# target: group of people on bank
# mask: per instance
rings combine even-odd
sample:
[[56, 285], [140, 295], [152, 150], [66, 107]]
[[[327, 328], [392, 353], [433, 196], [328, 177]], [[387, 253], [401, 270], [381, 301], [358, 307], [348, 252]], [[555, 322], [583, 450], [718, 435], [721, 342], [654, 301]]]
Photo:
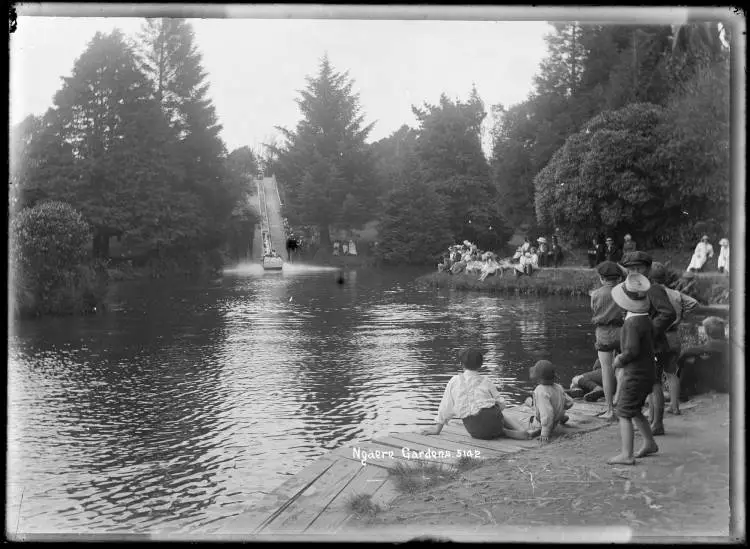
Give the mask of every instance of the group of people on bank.
[[464, 272], [478, 274], [480, 280], [485, 280], [488, 276], [495, 275], [502, 267], [501, 263], [494, 252], [480, 250], [477, 245], [465, 239], [462, 244], [456, 244], [449, 246], [448, 253], [444, 255], [442, 261], [437, 266], [439, 272], [445, 272], [451, 274], [459, 274]]
[[353, 240], [337, 240], [339, 239], [333, 241], [333, 255], [337, 256], [342, 255], [346, 256], [347, 255], [355, 256], [358, 255], [356, 244]]
[[[604, 397], [608, 408], [601, 417], [620, 423], [621, 451], [607, 462], [612, 464], [633, 465], [636, 459], [656, 453], [659, 449], [654, 437], [665, 434], [664, 418], [665, 398], [662, 385], [662, 374], [669, 376], [669, 412], [679, 414], [681, 383], [688, 372], [702, 372], [704, 386], [720, 391], [728, 391], [729, 355], [723, 320], [711, 316], [702, 322], [708, 342], [698, 347], [682, 349], [677, 329], [686, 316], [698, 308], [698, 302], [689, 296], [666, 286], [666, 266], [653, 262], [648, 254], [637, 250], [628, 252], [617, 262], [606, 260], [596, 266], [601, 286], [590, 295], [598, 366], [595, 371], [575, 377], [569, 391], [558, 384], [554, 364], [548, 360], [540, 360], [529, 369], [530, 379], [537, 385], [528, 402], [534, 411], [527, 425], [504, 415], [505, 403], [488, 377], [478, 374], [483, 362], [483, 352], [477, 349], [465, 349], [458, 354], [464, 371], [449, 380], [439, 407], [434, 427], [424, 430], [422, 434], [437, 435], [451, 418], [461, 418], [471, 437], [489, 439], [504, 436], [517, 439], [539, 438], [544, 443], [556, 427], [569, 421], [566, 410], [573, 406], [573, 397], [582, 396], [589, 401]], [[634, 452], [634, 427], [640, 431], [644, 441], [643, 446]], [[648, 418], [642, 412], [648, 400], [649, 405]]]
[[[605, 239], [602, 235], [593, 239], [587, 251], [589, 266], [593, 268], [604, 261], [620, 262], [624, 255], [631, 252], [637, 251], [636, 243], [630, 234], [625, 234], [621, 247], [616, 241], [614, 237], [608, 235]], [[704, 270], [709, 259], [714, 258], [714, 250], [709, 241], [708, 235], [703, 235], [696, 246], [686, 271], [691, 272], [700, 272]], [[729, 240], [723, 237], [719, 242], [720, 250], [717, 262], [717, 270], [722, 273], [729, 273]]]
[[536, 246], [532, 245], [528, 236], [522, 245], [518, 247], [515, 254], [510, 259], [498, 259], [496, 252], [480, 250], [477, 245], [465, 239], [463, 243], [453, 245], [448, 248], [448, 253], [443, 256], [442, 260], [437, 266], [439, 272], [445, 272], [450, 274], [471, 273], [479, 275], [479, 280], [485, 280], [488, 276], [502, 274], [503, 269], [513, 269], [517, 276], [530, 275], [542, 267], [561, 266], [563, 259], [563, 252], [557, 236], [552, 236], [550, 245], [545, 237], [538, 237]]

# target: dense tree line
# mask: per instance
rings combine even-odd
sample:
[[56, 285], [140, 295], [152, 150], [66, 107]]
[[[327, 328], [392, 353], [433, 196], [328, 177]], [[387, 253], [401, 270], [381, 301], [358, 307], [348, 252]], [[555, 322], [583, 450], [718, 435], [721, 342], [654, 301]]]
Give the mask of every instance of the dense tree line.
[[30, 116], [14, 129], [11, 180], [16, 186], [15, 211], [48, 201], [65, 201], [77, 210], [91, 229], [93, 257], [104, 259], [110, 256], [109, 243], [112, 236], [120, 238], [125, 255], [148, 265], [155, 276], [179, 270], [196, 271], [221, 265], [220, 251], [228, 248], [229, 235], [255, 225], [254, 212], [243, 206], [249, 186], [248, 177], [257, 172], [257, 163], [251, 151], [239, 150], [227, 156], [213, 104], [207, 95], [208, 86], [191, 25], [183, 19], [146, 19], [136, 47], [119, 30], [95, 35], [54, 97], [52, 106], [42, 117]]
[[729, 211], [729, 72], [728, 31], [717, 23], [692, 23], [677, 27], [654, 25], [601, 25], [559, 22], [547, 37], [548, 55], [539, 66], [529, 98], [515, 106], [492, 106], [497, 121], [493, 130], [493, 150], [489, 160], [482, 154], [480, 128], [487, 110], [474, 89], [466, 100], [441, 97], [437, 105], [413, 106], [417, 128], [404, 126], [388, 137], [366, 147], [364, 140], [372, 125], [366, 125], [348, 75], [336, 73], [326, 57], [299, 100], [302, 117], [295, 131], [284, 130], [287, 143], [270, 148], [275, 153], [273, 168], [291, 198], [289, 214], [295, 221], [318, 225], [327, 243], [328, 226], [354, 228], [369, 220], [379, 221], [379, 256], [388, 261], [430, 262], [451, 242], [470, 239], [484, 248], [501, 249], [513, 229], [545, 233], [556, 229], [582, 245], [596, 232], [633, 233], [644, 246], [681, 246], [693, 239], [696, 231], [728, 231]]
[[501, 197], [501, 211], [513, 225], [548, 230], [557, 227], [581, 244], [598, 231], [633, 232], [645, 245], [682, 245], [693, 240], [697, 231], [727, 232], [729, 220], [729, 58], [726, 30], [718, 23], [692, 23], [680, 27], [629, 25], [580, 25], [576, 23], [554, 23], [554, 30], [547, 38], [549, 53], [537, 76], [534, 91], [525, 102], [506, 109], [499, 105], [500, 120], [496, 127], [492, 164], [494, 181]]

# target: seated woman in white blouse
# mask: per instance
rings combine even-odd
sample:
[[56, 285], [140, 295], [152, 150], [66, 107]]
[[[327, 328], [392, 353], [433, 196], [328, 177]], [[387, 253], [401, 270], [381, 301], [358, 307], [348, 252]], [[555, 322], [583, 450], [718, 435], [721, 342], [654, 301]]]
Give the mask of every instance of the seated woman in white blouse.
[[476, 349], [464, 349], [459, 354], [459, 359], [464, 369], [463, 373], [453, 376], [447, 386], [438, 410], [435, 427], [421, 431], [425, 435], [438, 435], [446, 423], [453, 418], [461, 418], [471, 437], [481, 439], [492, 439], [504, 436], [515, 439], [526, 440], [539, 433], [527, 431], [519, 421], [504, 416], [502, 411], [505, 407], [504, 401], [488, 377], [477, 373], [483, 362], [483, 353]]

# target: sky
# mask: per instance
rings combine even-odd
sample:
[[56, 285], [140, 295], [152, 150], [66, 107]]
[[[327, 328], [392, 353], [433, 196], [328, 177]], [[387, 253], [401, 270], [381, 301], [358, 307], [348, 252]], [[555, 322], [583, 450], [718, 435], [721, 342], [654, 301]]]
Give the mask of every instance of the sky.
[[[224, 18], [191, 18], [214, 104], [228, 151], [247, 145], [254, 149], [280, 135], [273, 127], [281, 126], [293, 129], [301, 116], [296, 101], [309, 76], [314, 76], [325, 53], [336, 70], [350, 73], [367, 123], [376, 122], [368, 141], [385, 138], [404, 124], [417, 126], [411, 106], [437, 102], [442, 92], [452, 99], [467, 99], [474, 84], [489, 113], [492, 105], [501, 103], [507, 107], [524, 100], [532, 90], [534, 76], [547, 51], [544, 36], [552, 27], [543, 20], [418, 20], [401, 18], [395, 7], [386, 15], [396, 20], [374, 19], [372, 9], [352, 7], [345, 13], [323, 6], [302, 8], [282, 13], [246, 6], [218, 6], [219, 12], [185, 12], [189, 15]], [[10, 122], [14, 125], [30, 114], [41, 115], [52, 105], [52, 98], [95, 33], [121, 29], [127, 36], [136, 37], [146, 15], [185, 15], [172, 8], [165, 13], [149, 12], [140, 4], [112, 12], [98, 4], [81, 5], [64, 10], [58, 7], [54, 18], [20, 14], [10, 41]], [[540, 16], [527, 10], [520, 12], [479, 12], [497, 19], [522, 19], [524, 15]], [[133, 17], [94, 17], [101, 14], [129, 15]], [[41, 7], [28, 13], [53, 14]], [[493, 123], [488, 115], [487, 128]]]
[[[510, 105], [524, 100], [531, 90], [533, 76], [546, 51], [543, 35], [552, 27], [543, 22], [430, 21], [193, 19], [192, 23], [210, 87], [209, 92], [223, 128], [222, 135], [229, 151], [243, 145], [254, 147], [278, 134], [274, 126], [294, 127], [301, 116], [295, 101], [306, 84], [306, 76], [316, 75], [321, 57], [326, 53], [335, 70], [350, 72], [366, 122], [375, 122], [369, 141], [385, 138], [404, 124], [417, 126], [410, 106], [437, 102], [442, 92], [452, 98], [467, 99], [474, 83], [489, 112], [494, 103]], [[51, 106], [55, 92], [61, 87], [62, 77], [70, 75], [75, 62], [97, 31], [110, 32], [116, 27], [134, 38], [141, 26], [143, 18], [43, 17], [19, 17], [17, 30], [11, 38], [11, 124], [16, 124], [30, 114], [41, 115]]]

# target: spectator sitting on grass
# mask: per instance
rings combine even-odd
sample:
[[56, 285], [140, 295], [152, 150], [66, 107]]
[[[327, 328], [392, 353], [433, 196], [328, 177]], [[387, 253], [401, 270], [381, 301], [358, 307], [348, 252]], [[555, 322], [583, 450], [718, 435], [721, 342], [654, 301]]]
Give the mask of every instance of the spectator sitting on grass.
[[719, 392], [728, 392], [729, 388], [729, 355], [730, 351], [725, 332], [725, 325], [722, 319], [712, 316], [703, 320], [702, 324], [707, 340], [701, 345], [686, 348], [682, 349], [677, 361], [676, 375], [683, 381], [687, 381], [689, 392], [693, 394], [711, 390]]
[[546, 360], [539, 360], [530, 370], [530, 379], [537, 385], [533, 393], [532, 400], [534, 415], [531, 419], [535, 428], [540, 428], [540, 443], [549, 442], [549, 436], [557, 425], [566, 423], [569, 418], [564, 412], [573, 406], [573, 401], [565, 392], [562, 386], [554, 382], [555, 376], [554, 364]]
[[453, 376], [447, 385], [437, 413], [436, 422], [433, 427], [422, 431], [423, 435], [439, 435], [445, 425], [451, 418], [460, 418], [471, 437], [488, 440], [504, 436], [520, 440], [528, 440], [532, 436], [519, 421], [506, 416], [502, 412], [506, 404], [495, 387], [487, 377], [478, 373], [483, 363], [483, 353], [479, 350], [471, 348], [459, 351], [459, 360], [464, 369], [463, 373]]

